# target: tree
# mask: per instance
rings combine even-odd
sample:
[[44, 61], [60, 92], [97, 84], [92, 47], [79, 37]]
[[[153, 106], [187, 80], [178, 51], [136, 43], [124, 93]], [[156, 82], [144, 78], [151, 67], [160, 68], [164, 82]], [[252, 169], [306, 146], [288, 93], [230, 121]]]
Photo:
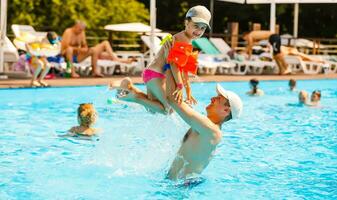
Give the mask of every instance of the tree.
[[[149, 12], [142, 3], [135, 0], [70, 0], [13, 0], [8, 5], [8, 24], [26, 24], [41, 28], [45, 30], [52, 30], [61, 33], [68, 27], [72, 26], [77, 19], [86, 22], [88, 29], [97, 30], [103, 29], [104, 26], [108, 24], [134, 22], [147, 22], [149, 18]], [[89, 34], [96, 36], [107, 34], [102, 31], [96, 31]]]

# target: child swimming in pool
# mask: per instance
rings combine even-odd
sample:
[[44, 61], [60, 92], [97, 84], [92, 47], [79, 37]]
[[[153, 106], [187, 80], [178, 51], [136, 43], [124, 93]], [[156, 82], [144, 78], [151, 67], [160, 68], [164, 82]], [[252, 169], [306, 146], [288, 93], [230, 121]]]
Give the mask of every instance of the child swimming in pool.
[[80, 104], [77, 111], [77, 117], [79, 124], [79, 126], [75, 126], [68, 130], [68, 134], [65, 136], [87, 136], [89, 137], [95, 135], [97, 132], [97, 130], [91, 126], [96, 122], [97, 118], [97, 114], [93, 104], [89, 103], [82, 103], [84, 104]]
[[306, 91], [302, 90], [299, 92], [299, 97], [298, 95], [299, 100], [299, 104], [303, 105], [308, 104], [308, 93]]
[[[164, 43], [160, 50], [152, 61], [143, 72], [143, 80], [146, 85], [148, 102], [152, 103], [151, 111], [166, 114], [170, 113], [171, 111], [167, 98], [166, 89], [166, 73], [172, 73], [175, 83], [177, 89], [173, 93], [176, 99], [180, 104], [183, 100], [183, 88], [185, 88], [186, 96], [186, 102], [190, 104], [196, 104], [197, 102], [192, 95], [188, 75], [188, 73], [197, 74], [197, 52], [193, 52], [193, 48], [191, 44], [191, 41], [202, 36], [207, 28], [210, 28], [209, 23], [211, 15], [207, 8], [199, 5], [189, 9], [186, 15], [185, 24], [185, 29], [171, 37], [171, 39], [163, 39]], [[126, 78], [119, 82], [110, 82], [110, 89], [119, 89], [119, 96], [122, 96], [129, 91], [132, 86], [133, 88], [130, 78]], [[137, 102], [141, 104], [143, 102]]]
[[301, 105], [305, 105], [314, 107], [318, 107], [320, 106], [321, 92], [320, 90], [314, 90], [311, 95], [310, 100], [309, 102], [309, 93], [303, 90], [299, 92], [299, 102]]

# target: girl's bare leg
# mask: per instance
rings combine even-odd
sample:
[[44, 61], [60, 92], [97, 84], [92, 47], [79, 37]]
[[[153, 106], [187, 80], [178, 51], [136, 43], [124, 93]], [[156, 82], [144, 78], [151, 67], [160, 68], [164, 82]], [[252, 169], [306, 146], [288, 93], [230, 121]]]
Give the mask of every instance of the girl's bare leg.
[[45, 82], [43, 80], [49, 71], [50, 69], [50, 65], [46, 59], [47, 58], [41, 58], [42, 62], [43, 62], [44, 68], [39, 78], [39, 83], [44, 86], [48, 86], [49, 85]]
[[128, 77], [120, 81], [115, 81], [110, 83], [110, 89], [121, 89], [125, 91], [127, 91], [119, 95], [118, 98], [125, 101], [134, 102], [142, 105], [146, 108], [154, 112], [158, 112], [164, 114], [166, 114], [166, 112], [163, 105], [157, 100], [153, 99], [153, 100], [149, 99], [147, 95], [139, 89], [133, 85], [132, 80]]

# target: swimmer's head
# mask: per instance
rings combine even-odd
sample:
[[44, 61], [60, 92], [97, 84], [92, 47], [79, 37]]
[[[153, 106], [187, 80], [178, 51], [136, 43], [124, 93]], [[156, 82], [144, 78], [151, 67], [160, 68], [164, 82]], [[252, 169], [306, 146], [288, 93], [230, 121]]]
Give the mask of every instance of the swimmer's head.
[[302, 104], [306, 103], [306, 102], [308, 99], [308, 93], [306, 91], [302, 90], [299, 92], [299, 103], [303, 103]]
[[294, 90], [296, 86], [296, 80], [292, 79], [290, 79], [288, 85], [289, 83], [290, 90]]
[[259, 83], [260, 82], [256, 79], [251, 79], [250, 81], [250, 85], [253, 87], [257, 87], [257, 86]]
[[320, 90], [316, 90], [312, 92], [311, 96], [311, 100], [312, 102], [316, 102], [320, 101], [321, 97], [321, 91]]
[[88, 103], [82, 103], [84, 104], [80, 104], [78, 108], [78, 121], [81, 126], [85, 126], [88, 127], [92, 126], [95, 122], [97, 118], [97, 114], [95, 109], [93, 105], [94, 104]]
[[258, 92], [258, 87], [257, 87], [259, 83], [259, 81], [258, 80], [254, 78], [255, 79], [251, 79], [249, 83], [252, 90], [252, 95], [259, 95]]

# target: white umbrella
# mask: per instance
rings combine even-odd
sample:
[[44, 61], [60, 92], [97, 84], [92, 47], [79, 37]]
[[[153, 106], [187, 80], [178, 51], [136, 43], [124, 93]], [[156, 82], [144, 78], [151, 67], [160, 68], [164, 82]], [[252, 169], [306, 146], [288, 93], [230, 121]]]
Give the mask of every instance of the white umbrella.
[[[151, 32], [151, 26], [149, 26], [145, 24], [137, 22], [135, 23], [127, 23], [117, 24], [107, 25], [103, 28], [106, 30], [113, 31], [132, 32], [143, 33]], [[159, 29], [154, 29], [154, 32], [161, 32], [161, 30]]]
[[4, 70], [4, 49], [6, 37], [7, 15], [7, 0], [1, 0], [1, 8], [0, 25], [0, 72], [3, 72]]

